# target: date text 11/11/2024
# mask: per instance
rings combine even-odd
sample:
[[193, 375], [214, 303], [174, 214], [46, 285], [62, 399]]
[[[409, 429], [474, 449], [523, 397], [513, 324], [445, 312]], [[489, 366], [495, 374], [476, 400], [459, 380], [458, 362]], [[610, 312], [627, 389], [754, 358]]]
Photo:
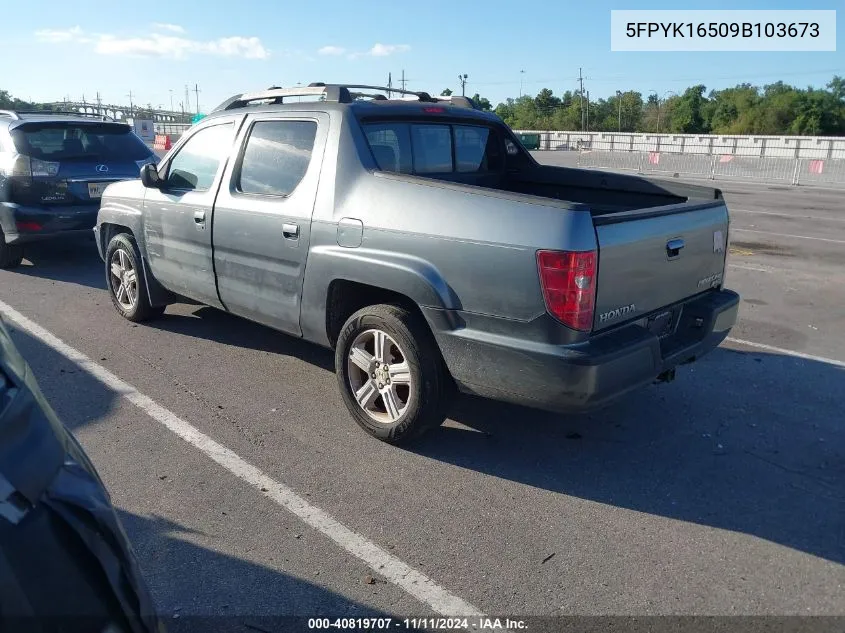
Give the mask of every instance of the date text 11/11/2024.
[[308, 618], [308, 629], [320, 630], [341, 629], [358, 631], [363, 630], [389, 630], [393, 629], [416, 630], [420, 629], [427, 630], [524, 630], [528, 627], [523, 620], [504, 618], [481, 617], [477, 618], [446, 618], [428, 617], [399, 619], [383, 618]]

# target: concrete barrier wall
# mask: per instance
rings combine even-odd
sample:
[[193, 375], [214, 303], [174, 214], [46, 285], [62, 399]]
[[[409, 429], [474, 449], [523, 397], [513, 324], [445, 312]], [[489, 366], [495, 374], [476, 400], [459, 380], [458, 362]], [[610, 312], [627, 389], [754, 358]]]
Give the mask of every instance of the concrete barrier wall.
[[684, 154], [712, 154], [756, 157], [818, 159], [845, 159], [845, 138], [838, 137], [745, 136], [664, 134], [556, 131], [514, 130], [519, 133], [540, 134], [540, 150], [567, 150], [588, 149], [606, 151], [629, 151], [666, 152]]
[[518, 133], [539, 135], [540, 143], [539, 150], [562, 151], [578, 151], [578, 165], [583, 167], [636, 171], [640, 173], [675, 174], [714, 179], [744, 179], [795, 184], [809, 184], [845, 186], [845, 138], [833, 137], [718, 136], [714, 135], [636, 134], [629, 133], [546, 131], [516, 130]]

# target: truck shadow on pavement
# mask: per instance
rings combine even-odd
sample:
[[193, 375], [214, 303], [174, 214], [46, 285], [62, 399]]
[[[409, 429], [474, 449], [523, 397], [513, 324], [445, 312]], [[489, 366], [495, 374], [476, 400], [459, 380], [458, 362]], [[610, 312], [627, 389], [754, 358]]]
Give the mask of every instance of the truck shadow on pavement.
[[449, 423], [423, 437], [412, 451], [450, 464], [557, 493], [642, 512], [749, 534], [839, 563], [845, 563], [845, 428], [843, 424], [845, 371], [837, 366], [792, 357], [719, 348], [697, 363], [680, 369], [675, 383], [645, 388], [609, 408], [582, 416], [562, 416], [470, 397], [459, 399], [450, 418], [468, 429]]
[[212, 307], [198, 306], [188, 315], [176, 314], [170, 311], [166, 312], [161, 318], [146, 322], [144, 326], [190, 337], [212, 341], [227, 345], [287, 356], [293, 356], [329, 372], [334, 372], [334, 353], [330, 350], [261, 325]]
[[[141, 516], [118, 509], [119, 517], [138, 557], [143, 575], [154, 596], [157, 611], [162, 617], [169, 632], [274, 632], [307, 630], [307, 620], [299, 620], [295, 617], [332, 617], [377, 618], [390, 616], [312, 583], [265, 566], [221, 553], [188, 541], [208, 537], [167, 519], [156, 516]], [[277, 552], [282, 560], [288, 555], [282, 543]]]
[[87, 237], [75, 237], [64, 240], [54, 240], [27, 244], [25, 248], [24, 263], [9, 272], [98, 289], [106, 289], [106, 282], [103, 263], [99, 256], [94, 239]]
[[[440, 462], [556, 493], [691, 523], [747, 534], [842, 564], [845, 560], [845, 428], [842, 422], [845, 405], [845, 370], [834, 365], [787, 356], [719, 348], [693, 365], [682, 367], [674, 383], [641, 389], [611, 407], [583, 416], [563, 416], [471, 397], [458, 397], [448, 422], [405, 449]], [[71, 431], [108, 416], [118, 396], [41, 342], [12, 326], [13, 338], [30, 365], [48, 399]], [[166, 328], [237, 345], [297, 356], [331, 371], [331, 353], [297, 341], [303, 348], [296, 354], [294, 340], [207, 307], [201, 320], [192, 318], [190, 327], [177, 316], [161, 320]], [[390, 447], [375, 447], [374, 451], [401, 451]], [[367, 450], [369, 439], [363, 438], [359, 450]]]

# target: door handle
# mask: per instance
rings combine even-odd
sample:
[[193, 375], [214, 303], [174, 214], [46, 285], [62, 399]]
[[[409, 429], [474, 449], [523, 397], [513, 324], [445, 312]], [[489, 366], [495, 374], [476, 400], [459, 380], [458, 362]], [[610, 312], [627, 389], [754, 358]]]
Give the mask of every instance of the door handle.
[[680, 254], [680, 250], [684, 248], [685, 244], [684, 240], [679, 238], [671, 240], [667, 242], [666, 247], [667, 254], [669, 258], [673, 258], [678, 256]]
[[203, 210], [198, 210], [193, 213], [195, 223], [200, 224], [204, 224], [206, 219], [206, 212]]
[[299, 226], [294, 224], [285, 223], [282, 228], [284, 237], [288, 239], [298, 239], [299, 231]]

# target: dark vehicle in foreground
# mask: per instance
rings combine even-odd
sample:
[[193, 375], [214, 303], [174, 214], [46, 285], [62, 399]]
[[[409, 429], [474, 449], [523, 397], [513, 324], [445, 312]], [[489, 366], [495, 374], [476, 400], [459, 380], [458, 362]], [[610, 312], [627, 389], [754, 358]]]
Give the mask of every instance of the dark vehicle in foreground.
[[[138, 180], [108, 186], [96, 226], [97, 240], [114, 306], [127, 320], [140, 321], [161, 315], [168, 303], [187, 299], [218, 308], [333, 349], [341, 394], [354, 419], [368, 432], [391, 443], [408, 439], [444, 420], [452, 389], [550, 410], [581, 411], [602, 405], [639, 386], [673, 377], [677, 365], [693, 361], [720, 344], [736, 321], [739, 296], [723, 287], [730, 218], [719, 189], [538, 164], [498, 116], [476, 110], [465, 97], [446, 101], [421, 93], [393, 100], [387, 88], [314, 84], [306, 88], [278, 89], [234, 96], [184, 135], [158, 166], [145, 165]], [[287, 103], [302, 96], [317, 96], [317, 103]]]
[[127, 124], [114, 122], [106, 118], [73, 113], [28, 112], [0, 110], [0, 268], [11, 268], [19, 265], [23, 257], [23, 245], [32, 241], [64, 237], [71, 234], [90, 235], [95, 222], [102, 194], [107, 185], [119, 180], [138, 179], [138, 169], [144, 164], [158, 161], [157, 157]]
[[0, 588], [0, 631], [17, 633], [87, 632], [108, 633], [151, 633], [164, 631], [132, 549], [99, 476], [80, 445], [59, 420], [41, 392], [29, 366], [21, 356], [0, 319]]

